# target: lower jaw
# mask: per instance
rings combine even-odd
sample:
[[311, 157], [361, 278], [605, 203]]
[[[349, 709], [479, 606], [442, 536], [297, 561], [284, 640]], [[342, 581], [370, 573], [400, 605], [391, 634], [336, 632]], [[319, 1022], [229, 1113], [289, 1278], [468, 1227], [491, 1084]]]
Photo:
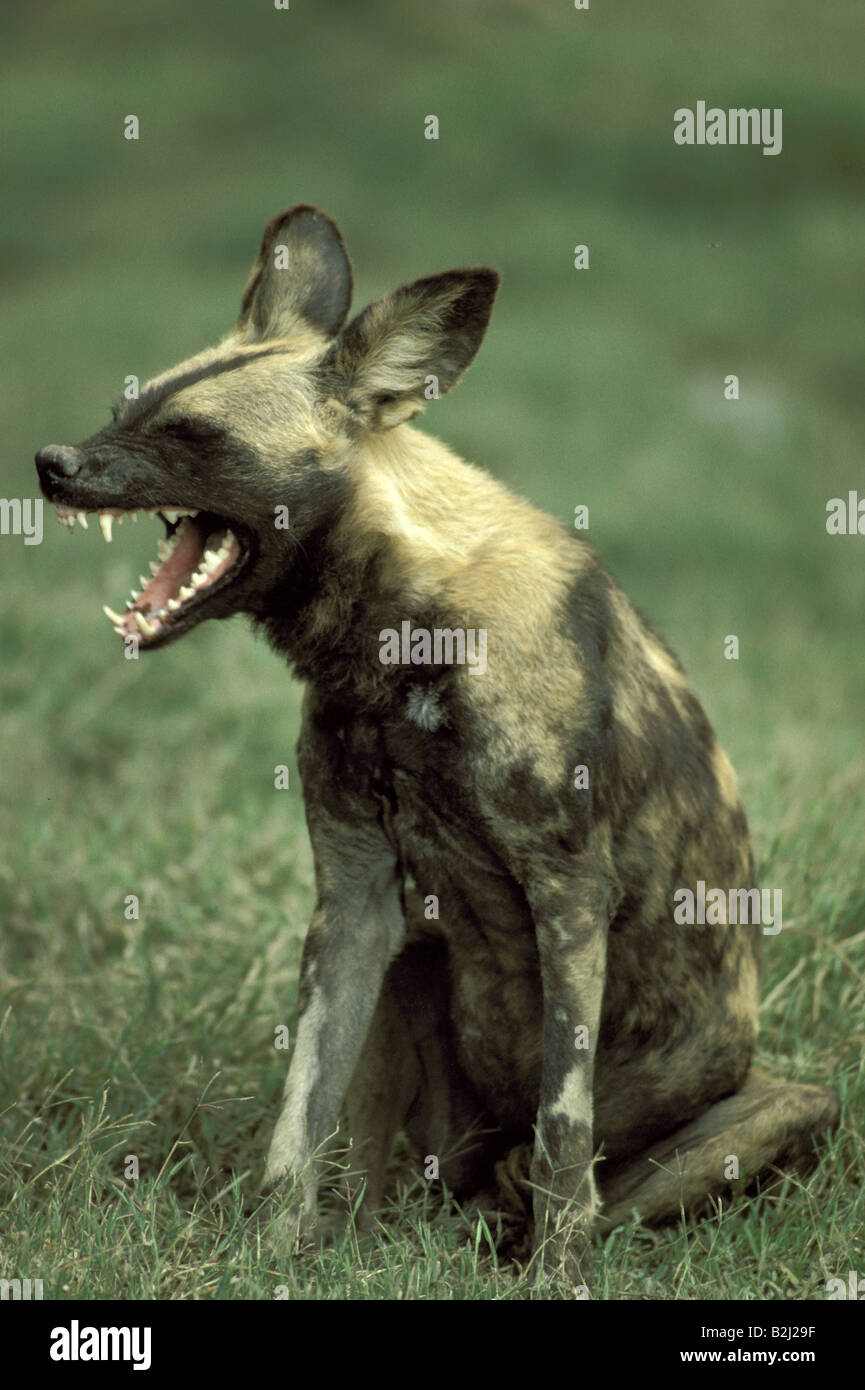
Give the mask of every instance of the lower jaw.
[[[158, 512], [171, 530], [158, 543], [158, 562], [150, 562], [151, 577], [140, 576], [141, 590], [132, 590], [124, 612], [119, 614], [106, 605], [103, 610], [120, 638], [135, 637], [149, 646], [187, 630], [214, 607], [209, 600], [229, 589], [246, 563], [248, 555], [228, 524], [219, 517], [186, 509], [166, 508]], [[106, 541], [112, 540], [112, 522], [122, 519], [117, 508], [96, 513]], [[74, 519], [70, 525], [69, 508], [58, 508], [58, 517], [74, 530]]]
[[160, 569], [141, 592], [134, 591], [123, 615], [117, 614], [106, 607], [105, 611], [120, 636], [125, 637], [136, 634], [150, 642], [169, 634], [173, 628], [185, 629], [209, 600], [230, 587], [226, 580], [241, 568], [244, 558], [237, 540], [229, 531], [219, 549], [203, 551], [202, 562], [206, 564], [208, 555], [212, 557], [210, 570], [184, 571], [175, 585], [170, 588]]

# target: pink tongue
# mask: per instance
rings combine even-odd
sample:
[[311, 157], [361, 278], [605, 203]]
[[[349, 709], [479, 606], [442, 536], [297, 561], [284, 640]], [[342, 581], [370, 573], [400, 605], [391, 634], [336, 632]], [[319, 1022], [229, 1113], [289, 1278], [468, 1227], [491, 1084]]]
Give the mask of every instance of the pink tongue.
[[141, 592], [133, 607], [145, 615], [160, 611], [170, 597], [176, 597], [185, 580], [196, 570], [204, 549], [206, 537], [196, 522], [191, 518], [187, 518], [176, 547], [166, 561], [162, 562], [157, 572]]

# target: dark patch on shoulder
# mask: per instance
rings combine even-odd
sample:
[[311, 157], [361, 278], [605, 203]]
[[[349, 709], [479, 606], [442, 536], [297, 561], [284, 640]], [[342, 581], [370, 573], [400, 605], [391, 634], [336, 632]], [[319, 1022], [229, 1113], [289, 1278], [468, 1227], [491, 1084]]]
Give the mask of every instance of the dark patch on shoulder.
[[491, 797], [492, 803], [496, 810], [510, 816], [517, 812], [521, 820], [541, 820], [555, 813], [558, 805], [558, 798], [550, 793], [539, 779], [528, 761], [524, 760], [510, 765], [505, 773], [499, 778]]
[[614, 581], [593, 554], [594, 563], [576, 576], [565, 599], [563, 618], [565, 632], [575, 647], [580, 666], [591, 671], [606, 660], [611, 628], [611, 608], [610, 597]]

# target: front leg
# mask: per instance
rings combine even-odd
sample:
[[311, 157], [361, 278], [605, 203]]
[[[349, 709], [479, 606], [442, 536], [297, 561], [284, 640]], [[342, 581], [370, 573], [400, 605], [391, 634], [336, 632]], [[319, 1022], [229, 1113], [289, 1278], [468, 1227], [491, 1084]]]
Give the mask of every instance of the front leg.
[[534, 919], [541, 969], [543, 996], [542, 1077], [531, 1178], [534, 1191], [534, 1263], [537, 1277], [547, 1272], [564, 1279], [569, 1286], [587, 1284], [591, 1237], [598, 1204], [594, 1175], [593, 1097], [594, 1069], [605, 977], [607, 931], [610, 918], [610, 885], [599, 865], [587, 856], [575, 872], [570, 865], [565, 879], [559, 866], [541, 882], [535, 881], [529, 894]]
[[269, 1150], [264, 1177], [265, 1191], [281, 1191], [297, 1180], [303, 1196], [299, 1220], [286, 1215], [277, 1222], [273, 1235], [277, 1249], [290, 1247], [299, 1231], [314, 1226], [318, 1184], [324, 1149], [337, 1131], [350, 1082], [366, 1039], [388, 965], [405, 941], [405, 930], [395, 856], [381, 826], [375, 799], [368, 799], [339, 758], [331, 742], [307, 728], [301, 742], [301, 763], [310, 836], [314, 853], [318, 900], [304, 946], [300, 983], [298, 1032], [279, 1116]]

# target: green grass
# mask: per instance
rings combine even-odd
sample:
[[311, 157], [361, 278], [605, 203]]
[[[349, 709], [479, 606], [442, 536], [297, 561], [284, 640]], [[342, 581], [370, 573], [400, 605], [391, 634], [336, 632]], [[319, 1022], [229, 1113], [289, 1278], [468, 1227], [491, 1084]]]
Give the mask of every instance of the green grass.
[[[319, 202], [342, 224], [357, 269], [357, 305], [403, 281], [450, 265], [491, 261], [505, 276], [490, 335], [467, 380], [426, 426], [560, 517], [588, 503], [592, 538], [627, 590], [678, 650], [739, 772], [764, 882], [784, 889], [784, 931], [768, 941], [760, 1063], [783, 1077], [830, 1082], [844, 1097], [844, 1121], [812, 1179], [681, 1230], [620, 1229], [596, 1250], [595, 1298], [822, 1298], [827, 1280], [865, 1266], [862, 1115], [865, 1110], [865, 762], [862, 750], [864, 539], [824, 534], [825, 500], [861, 485], [863, 332], [855, 293], [865, 269], [860, 196], [865, 142], [858, 4], [838, 0], [794, 23], [787, 0], [731, 0], [722, 13], [681, 1], [658, 11], [638, 0], [577, 15], [566, 5], [293, 4], [288, 15], [236, 4], [115, 6], [91, 0], [47, 16], [25, 6], [4, 19], [4, 80], [13, 117], [4, 128], [0, 230], [4, 278], [3, 497], [34, 495], [33, 451], [50, 440], [74, 441], [98, 428], [126, 373], [152, 374], [228, 329], [265, 219], [291, 201]], [[312, 902], [312, 868], [294, 762], [299, 688], [240, 621], [206, 627], [152, 659], [124, 663], [100, 607], [119, 601], [152, 552], [152, 537], [124, 526], [109, 550], [94, 529], [71, 542], [48, 515], [42, 547], [0, 537], [2, 1035], [0, 1101], [0, 1276], [43, 1278], [47, 1297], [272, 1298], [280, 1285], [294, 1298], [516, 1298], [525, 1287], [424, 1183], [404, 1179], [373, 1243], [344, 1242], [292, 1267], [273, 1267], [245, 1228], [286, 1069], [273, 1029], [294, 1020], [299, 948]], [[671, 111], [699, 99], [784, 108], [784, 153], [675, 148]], [[128, 111], [143, 121], [137, 145], [119, 138]], [[572, 270], [574, 243], [591, 245], [591, 270]], [[726, 373], [741, 375], [742, 400], [722, 401]], [[420, 137], [428, 111], [441, 117], [440, 142]], [[725, 634], [740, 635], [741, 660], [723, 660]], [[275, 764], [292, 766], [291, 789], [274, 790]], [[140, 1179], [124, 1179], [124, 1155], [138, 1155]], [[140, 920], [124, 919], [126, 895], [140, 897]]]

